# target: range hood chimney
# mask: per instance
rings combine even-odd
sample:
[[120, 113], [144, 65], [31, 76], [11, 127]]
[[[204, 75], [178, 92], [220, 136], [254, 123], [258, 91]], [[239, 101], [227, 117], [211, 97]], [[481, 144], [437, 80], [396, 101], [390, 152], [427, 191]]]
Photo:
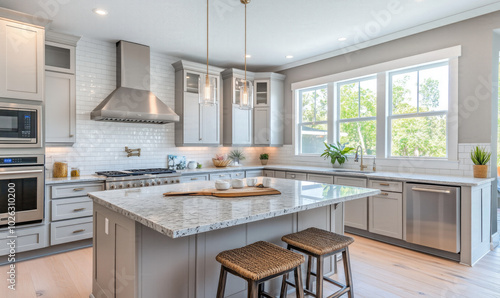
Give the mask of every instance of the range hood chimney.
[[116, 71], [117, 89], [107, 96], [91, 113], [91, 120], [102, 121], [126, 122], [145, 123], [164, 124], [179, 121], [179, 116], [170, 108], [153, 94], [150, 90], [150, 50], [148, 46], [133, 43], [120, 40], [117, 44], [117, 60]]

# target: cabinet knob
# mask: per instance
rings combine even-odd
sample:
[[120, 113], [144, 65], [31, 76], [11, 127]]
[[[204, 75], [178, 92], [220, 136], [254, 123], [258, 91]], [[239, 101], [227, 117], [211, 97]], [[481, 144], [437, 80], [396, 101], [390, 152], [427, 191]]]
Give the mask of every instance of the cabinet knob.
[[74, 137], [74, 135], [72, 134], [70, 134], [69, 137]]

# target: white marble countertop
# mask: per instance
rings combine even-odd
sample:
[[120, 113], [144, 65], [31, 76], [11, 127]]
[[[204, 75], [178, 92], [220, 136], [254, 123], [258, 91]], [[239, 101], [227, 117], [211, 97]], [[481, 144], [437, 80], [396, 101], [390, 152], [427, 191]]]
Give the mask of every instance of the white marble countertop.
[[325, 167], [304, 166], [292, 165], [267, 165], [265, 166], [248, 166], [217, 168], [211, 168], [187, 170], [178, 171], [184, 175], [207, 174], [217, 172], [224, 172], [240, 170], [240, 171], [264, 169], [269, 170], [288, 171], [292, 171], [317, 174], [344, 176], [363, 177], [371, 179], [381, 179], [424, 183], [437, 184], [435, 183], [457, 186], [476, 186], [491, 182], [495, 178], [478, 178], [458, 176], [442, 175], [434, 175], [413, 173], [395, 172], [383, 172], [361, 171], [353, 169], [349, 169]]
[[103, 181], [107, 178], [105, 176], [93, 175], [83, 175], [79, 177], [74, 177], [54, 178], [46, 178], [45, 180], [45, 184], [48, 185], [58, 184], [67, 183], [73, 183], [90, 182], [99, 181]]
[[[191, 191], [214, 187], [214, 181], [209, 181], [122, 190], [117, 190], [88, 193], [95, 202], [172, 238], [177, 238], [279, 216], [356, 199], [379, 194], [380, 190], [313, 183], [309, 182], [273, 178], [270, 186], [281, 191], [282, 195], [263, 196], [240, 198], [221, 198], [202, 196], [163, 197], [163, 193], [171, 191]], [[263, 178], [258, 178], [260, 182]]]

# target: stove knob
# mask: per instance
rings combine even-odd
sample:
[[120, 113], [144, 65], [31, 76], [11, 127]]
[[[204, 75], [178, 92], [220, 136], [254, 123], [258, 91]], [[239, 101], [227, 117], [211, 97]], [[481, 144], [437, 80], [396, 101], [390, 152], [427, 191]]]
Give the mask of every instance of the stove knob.
[[152, 186], [156, 185], [156, 183], [157, 182], [153, 181], [151, 183]]
[[180, 180], [178, 179], [174, 181], [177, 183], [180, 183]]
[[164, 184], [168, 184], [170, 182], [168, 180], [164, 180]]
[[150, 186], [150, 183], [148, 182], [145, 183], [146, 186]]
[[133, 187], [137, 187], [137, 184], [135, 183], [133, 183]]
[[127, 188], [130, 188], [131, 186], [131, 184], [129, 182], [127, 185]]
[[158, 180], [157, 183], [159, 185], [163, 184], [162, 183], [162, 181]]
[[111, 185], [110, 188], [112, 189], [116, 189], [116, 185]]
[[118, 187], [118, 188], [122, 189], [123, 187], [124, 186], [120, 184]]
[[144, 183], [141, 182], [140, 185], [140, 187], [144, 187]]

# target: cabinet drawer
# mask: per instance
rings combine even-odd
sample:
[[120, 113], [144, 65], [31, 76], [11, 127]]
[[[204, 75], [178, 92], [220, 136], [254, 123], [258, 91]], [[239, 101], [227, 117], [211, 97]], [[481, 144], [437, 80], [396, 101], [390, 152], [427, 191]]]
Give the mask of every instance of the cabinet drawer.
[[216, 180], [227, 179], [231, 179], [231, 174], [229, 173], [219, 173], [215, 174], [210, 174], [210, 180]]
[[334, 177], [332, 176], [326, 175], [308, 174], [308, 181], [316, 182], [318, 183], [333, 184], [334, 182]]
[[307, 180], [307, 174], [303, 173], [290, 172], [286, 172], [286, 179], [302, 180], [305, 181]]
[[401, 192], [402, 192], [403, 189], [402, 182], [390, 181], [374, 180], [370, 180], [369, 183], [369, 187], [372, 188], [379, 189], [384, 191]]
[[51, 201], [51, 221], [56, 221], [60, 220], [78, 218], [83, 217], [92, 216], [93, 205], [91, 199], [87, 197], [79, 197], [77, 198], [63, 199]]
[[275, 177], [275, 171], [269, 170], [264, 170], [263, 172], [263, 176], [268, 177]]
[[55, 186], [52, 186], [52, 193], [51, 198], [54, 199], [58, 198], [71, 197], [86, 196], [88, 192], [100, 191], [104, 190], [104, 183], [93, 183], [91, 184], [67, 184]]
[[70, 242], [91, 238], [92, 238], [93, 234], [93, 220], [91, 216], [86, 218], [76, 219], [57, 222], [50, 224], [50, 244], [55, 245]]
[[245, 176], [246, 178], [257, 177], [263, 176], [263, 171], [261, 170], [252, 170], [250, 171], [246, 171], [246, 175]]
[[15, 239], [15, 247], [16, 253], [42, 248], [48, 245], [47, 237], [48, 237], [45, 226], [35, 226], [37, 227], [21, 228], [16, 227], [15, 231], [15, 235], [18, 238], [8, 238], [9, 234], [7, 229], [1, 232], [0, 233], [0, 255], [5, 255], [9, 254], [10, 246], [9, 248], [9, 243], [11, 239]]
[[367, 180], [364, 178], [360, 178], [342, 177], [338, 176], [334, 178], [334, 183], [337, 185], [347, 186], [356, 187], [360, 187], [365, 188], [367, 184]]
[[208, 175], [192, 175], [188, 176], [183, 176], [180, 178], [180, 182], [183, 183], [187, 183], [199, 181], [204, 181], [208, 180]]
[[285, 180], [286, 176], [286, 172], [282, 171], [275, 171], [274, 173], [274, 177], [277, 178], [284, 178]]
[[245, 172], [232, 172], [231, 174], [231, 178], [234, 179], [240, 179], [245, 178]]

